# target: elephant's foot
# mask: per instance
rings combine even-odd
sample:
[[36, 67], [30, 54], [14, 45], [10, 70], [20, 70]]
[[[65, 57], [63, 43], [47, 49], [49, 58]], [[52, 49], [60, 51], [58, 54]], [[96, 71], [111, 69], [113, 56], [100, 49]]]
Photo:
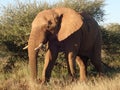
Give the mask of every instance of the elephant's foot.
[[96, 76], [98, 77], [102, 79], [103, 78], [107, 76], [103, 73], [101, 72]]
[[47, 85], [47, 81], [46, 80], [38, 79], [37, 78], [36, 83], [42, 85]]
[[50, 79], [42, 78], [43, 79], [38, 79], [37, 82], [38, 84], [45, 85], [49, 83]]
[[67, 80], [69, 83], [76, 82], [77, 80], [78, 79], [74, 76], [70, 75], [68, 75]]
[[81, 73], [80, 76], [79, 81], [82, 82], [86, 82], [87, 81], [87, 77], [85, 73]]
[[85, 76], [84, 78], [80, 78], [79, 81], [82, 82], [87, 82], [87, 78]]
[[38, 84], [42, 84], [42, 80], [40, 78], [36, 80], [37, 85]]

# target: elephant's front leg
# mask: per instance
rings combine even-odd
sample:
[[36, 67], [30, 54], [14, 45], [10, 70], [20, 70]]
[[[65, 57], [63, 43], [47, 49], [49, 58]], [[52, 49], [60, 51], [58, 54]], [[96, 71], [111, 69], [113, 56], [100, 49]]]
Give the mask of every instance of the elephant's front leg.
[[45, 56], [45, 61], [43, 70], [42, 75], [42, 83], [48, 82], [51, 76], [51, 73], [53, 68], [58, 54], [57, 50], [48, 49], [48, 50]]

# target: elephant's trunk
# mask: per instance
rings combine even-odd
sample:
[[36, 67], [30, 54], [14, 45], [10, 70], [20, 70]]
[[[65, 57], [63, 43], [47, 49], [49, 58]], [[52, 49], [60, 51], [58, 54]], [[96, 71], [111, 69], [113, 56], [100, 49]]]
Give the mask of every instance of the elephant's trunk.
[[35, 49], [34, 41], [33, 43], [29, 42], [28, 45], [28, 50], [29, 62], [29, 66], [31, 78], [34, 80], [37, 79], [37, 58], [38, 52], [37, 52], [33, 49]]
[[44, 37], [42, 38], [40, 37], [44, 35], [40, 35], [44, 33], [39, 34], [41, 33], [39, 33], [34, 31], [32, 31], [30, 35], [30, 37], [28, 43], [28, 49], [29, 63], [29, 68], [30, 74], [32, 79], [35, 80], [37, 79], [37, 58], [39, 50], [42, 45], [42, 40], [43, 42]]

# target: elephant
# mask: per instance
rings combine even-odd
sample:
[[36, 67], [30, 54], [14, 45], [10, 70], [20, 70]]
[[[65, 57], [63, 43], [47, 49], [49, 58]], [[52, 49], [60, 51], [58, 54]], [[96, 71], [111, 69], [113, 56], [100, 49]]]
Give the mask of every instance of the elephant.
[[99, 26], [97, 22], [89, 15], [85, 13], [79, 13], [74, 10], [70, 8], [62, 7], [57, 7], [59, 8], [54, 8], [46, 10], [44, 10], [37, 14], [37, 15], [35, 18], [32, 23], [32, 28], [28, 42], [28, 46], [24, 48], [28, 48], [29, 64], [30, 70], [30, 74], [32, 79], [35, 80], [37, 79], [37, 58], [39, 50], [45, 44], [47, 44], [48, 47], [46, 52], [45, 57], [44, 65], [42, 73], [42, 81], [43, 83], [49, 81], [51, 76], [51, 73], [57, 58], [59, 52], [63, 52], [65, 53], [65, 57], [67, 61], [68, 71], [74, 80], [75, 74], [75, 63], [77, 62], [78, 65], [80, 69], [80, 81], [84, 81], [88, 78], [86, 76], [87, 60], [90, 59], [92, 63], [100, 74], [104, 73], [103, 72], [102, 66], [101, 63], [101, 42], [102, 40], [101, 35], [101, 31]]

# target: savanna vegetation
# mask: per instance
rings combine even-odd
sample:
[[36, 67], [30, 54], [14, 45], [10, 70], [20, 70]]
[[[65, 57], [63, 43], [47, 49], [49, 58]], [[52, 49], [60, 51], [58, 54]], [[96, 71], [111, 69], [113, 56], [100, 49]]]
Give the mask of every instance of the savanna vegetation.
[[[95, 68], [94, 68], [89, 61], [88, 65], [89, 63], [88, 72], [88, 77], [89, 81], [86, 83], [77, 83], [75, 82], [71, 84], [69, 81], [69, 78], [67, 74], [67, 70], [66, 63], [64, 58], [64, 54], [62, 53], [59, 54], [59, 57], [55, 65], [54, 69], [52, 73], [52, 78], [50, 82], [50, 83], [45, 86], [39, 86], [41, 85], [35, 83], [30, 80], [29, 75], [28, 59], [27, 50], [23, 50], [23, 47], [27, 45], [27, 43], [31, 28], [31, 23], [38, 12], [42, 11], [42, 10], [51, 8], [56, 7], [68, 7], [72, 8], [78, 12], [84, 11], [88, 13], [95, 18], [98, 22], [99, 23], [103, 23], [105, 17], [104, 4], [104, 0], [60, 0], [56, 3], [50, 4], [46, 2], [38, 2], [34, 0], [34, 2], [30, 2], [33, 0], [29, 0], [29, 2], [21, 2], [22, 1], [17, 0], [15, 5], [11, 4], [10, 4], [6, 6], [2, 6], [1, 11], [2, 11], [0, 17], [0, 90], [53, 90], [57, 90], [55, 89], [64, 90], [119, 90], [120, 88], [120, 24], [116, 23], [112, 23], [108, 25], [102, 26], [101, 24], [102, 35], [103, 39], [102, 56], [103, 65], [105, 70], [106, 77], [100, 78], [95, 78], [97, 77]], [[38, 65], [39, 69], [39, 78], [41, 77], [41, 73], [43, 66], [44, 60], [43, 55], [44, 57], [44, 50], [40, 50], [39, 57], [39, 61]]]

